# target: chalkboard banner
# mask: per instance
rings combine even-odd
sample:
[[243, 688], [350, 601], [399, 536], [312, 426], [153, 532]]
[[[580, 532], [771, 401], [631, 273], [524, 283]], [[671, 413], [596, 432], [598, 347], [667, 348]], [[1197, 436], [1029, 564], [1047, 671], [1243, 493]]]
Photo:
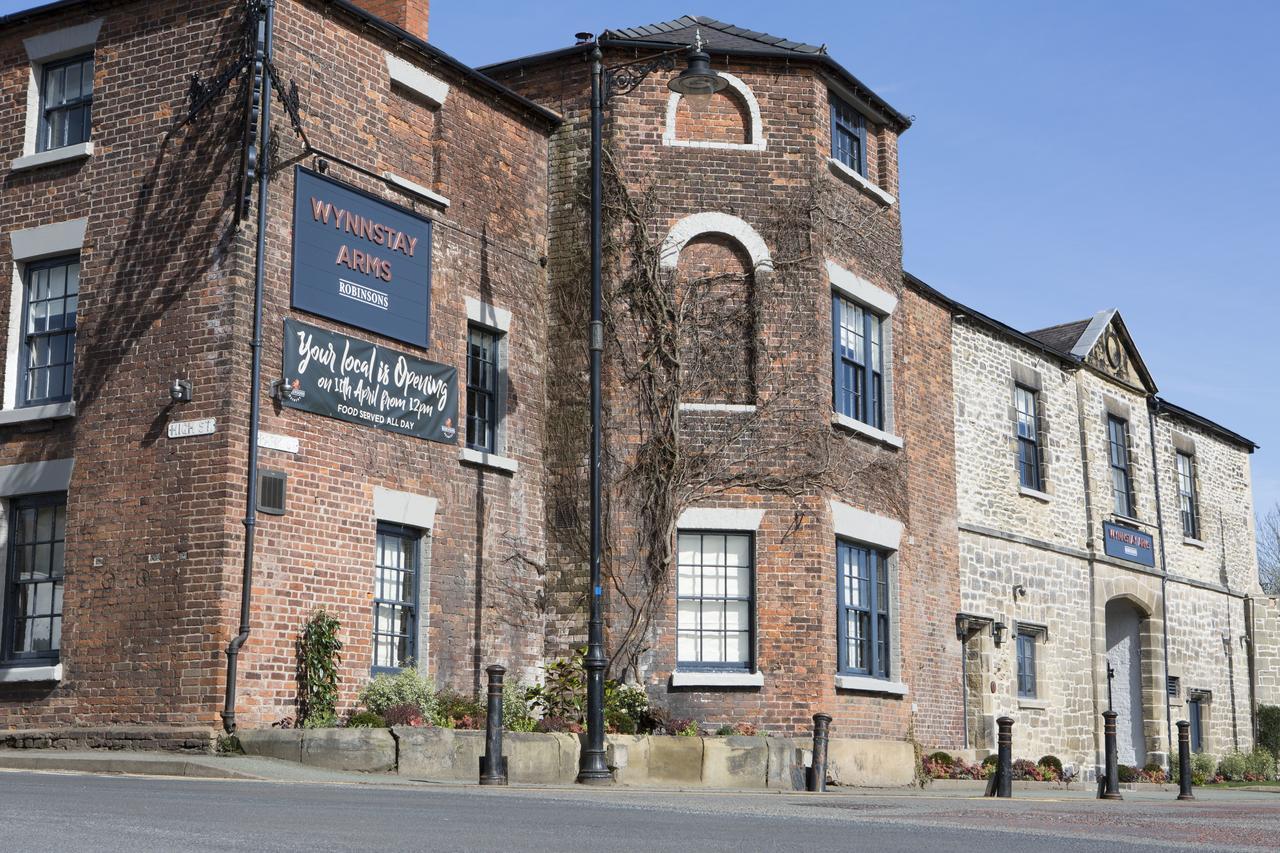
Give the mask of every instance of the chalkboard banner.
[[295, 192], [292, 271], [292, 301], [293, 307], [423, 348], [429, 348], [432, 223], [409, 210], [298, 166], [295, 171]]
[[347, 421], [448, 444], [456, 444], [457, 431], [456, 368], [390, 350], [334, 332], [286, 319], [284, 347], [284, 382], [280, 392], [282, 405]]

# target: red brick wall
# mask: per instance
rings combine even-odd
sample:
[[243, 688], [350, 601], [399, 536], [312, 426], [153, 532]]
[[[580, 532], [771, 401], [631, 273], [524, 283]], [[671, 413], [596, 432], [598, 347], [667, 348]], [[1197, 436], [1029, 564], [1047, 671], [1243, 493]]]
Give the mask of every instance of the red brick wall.
[[416, 36], [425, 40], [428, 36], [429, 0], [353, 0], [356, 5]]
[[[834, 450], [834, 482], [814, 480], [794, 495], [744, 487], [701, 499], [702, 505], [766, 510], [755, 539], [757, 664], [765, 680], [762, 689], [671, 688], [669, 678], [675, 666], [675, 584], [659, 588], [658, 616], [637, 673], [653, 699], [675, 715], [714, 724], [747, 720], [774, 732], [807, 732], [814, 711], [832, 713], [837, 734], [951, 743], [959, 738], [959, 651], [951, 649], [957, 596], [947, 316], [903, 297], [894, 322], [893, 398], [901, 451], [831, 427], [830, 288], [822, 262], [831, 259], [892, 294], [902, 293], [901, 238], [898, 206], [887, 208], [830, 175], [827, 89], [809, 68], [733, 60], [725, 68], [748, 84], [760, 103], [765, 151], [661, 146], [668, 90], [660, 73], [609, 105], [605, 141], [633, 197], [647, 193], [657, 202], [651, 226], [656, 240], [687, 214], [714, 211], [742, 218], [763, 237], [781, 271], [756, 274], [757, 414], [681, 411], [681, 438], [692, 447], [751, 442], [763, 453], [744, 465], [750, 477], [785, 473], [813, 464], [804, 442], [785, 437], [826, 433]], [[833, 498], [906, 523], [897, 565], [902, 678], [912, 691], [903, 699], [836, 690], [835, 543], [828, 501]], [[501, 70], [501, 79], [528, 96], [563, 113], [567, 122], [553, 138], [551, 157], [550, 351], [570, 358], [584, 350], [586, 123], [586, 67], [578, 56], [554, 64]], [[548, 531], [548, 581], [555, 621], [549, 632], [550, 649], [581, 644], [585, 558], [585, 376], [573, 361], [548, 375], [549, 398], [565, 428], [548, 434], [548, 485], [555, 498]], [[635, 342], [622, 339], [606, 350], [606, 482], [609, 498], [606, 562], [610, 643], [620, 642], [638, 587], [633, 568], [652, 543], [624, 496], [624, 480], [647, 428], [623, 359]], [[889, 128], [870, 129], [871, 180], [896, 191], [896, 134]], [[692, 241], [680, 258], [680, 273], [729, 269], [722, 238]], [[806, 234], [795, 235], [796, 210], [807, 211], [820, 198], [829, 216]], [[725, 377], [742, 377], [743, 367], [732, 351], [722, 360]], [[616, 293], [610, 304], [615, 328], [623, 329], [624, 301]], [[833, 217], [831, 199], [847, 216]]]
[[675, 127], [677, 139], [692, 141], [711, 141], [743, 144], [754, 141], [750, 137], [751, 126], [748, 107], [733, 90], [725, 90], [712, 96], [710, 103], [696, 112], [692, 109], [688, 98], [681, 98], [677, 106]]
[[[423, 607], [431, 676], [468, 693], [485, 665], [499, 661], [526, 679], [542, 661], [543, 389], [547, 122], [487, 91], [478, 92], [452, 67], [404, 49], [401, 55], [451, 84], [446, 104], [435, 113], [390, 88], [384, 52], [398, 49], [323, 2], [277, 3], [275, 66], [299, 87], [303, 120], [312, 143], [330, 154], [330, 174], [434, 219], [432, 342], [425, 352], [289, 309], [293, 164], [302, 152], [277, 101], [275, 115], [279, 167], [271, 182], [264, 323], [262, 430], [299, 438], [299, 454], [262, 449], [261, 465], [289, 473], [288, 515], [259, 517], [251, 635], [241, 654], [239, 724], [263, 725], [296, 713], [296, 638], [312, 608], [323, 605], [343, 621], [343, 709], [370, 675], [375, 485], [438, 499]], [[0, 163], [20, 156], [28, 71], [22, 38], [82, 22], [91, 13], [105, 18], [97, 54], [92, 159], [79, 163], [6, 176], [1, 231], [86, 216], [75, 420], [32, 427], [1, 427], [0, 464], [75, 456], [69, 499], [63, 683], [56, 688], [0, 685], [0, 727], [127, 723], [219, 723], [227, 643], [236, 632], [241, 586], [254, 244], [253, 221], [233, 224], [240, 135], [237, 88], [186, 130], [173, 130], [186, 110], [189, 73], [215, 77], [239, 49], [243, 3], [186, 2], [109, 4], [80, 13], [49, 15], [5, 33], [0, 43]], [[282, 323], [286, 315], [459, 368], [458, 392], [463, 392], [467, 295], [512, 311], [505, 453], [520, 464], [514, 475], [460, 463], [459, 449], [278, 407], [266, 395], [282, 364]], [[394, 172], [453, 200], [443, 211], [345, 167], [344, 159], [375, 173]], [[169, 440], [167, 422], [215, 417], [215, 435]], [[176, 375], [193, 380], [194, 402], [171, 407], [167, 387]], [[0, 280], [12, 276], [8, 240], [0, 240]]]

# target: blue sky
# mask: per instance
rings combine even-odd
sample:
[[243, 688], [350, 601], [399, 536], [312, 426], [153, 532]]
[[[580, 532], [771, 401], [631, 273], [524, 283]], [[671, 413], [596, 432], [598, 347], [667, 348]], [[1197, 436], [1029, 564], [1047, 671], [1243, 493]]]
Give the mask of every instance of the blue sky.
[[[1104, 308], [1119, 308], [1164, 396], [1253, 439], [1264, 447], [1252, 459], [1257, 506], [1280, 502], [1280, 336], [1274, 326], [1280, 303], [1280, 171], [1276, 154], [1280, 128], [1280, 66], [1272, 39], [1280, 27], [1280, 2], [1239, 0], [1229, 3], [1080, 0], [1069, 2], [955, 2], [833, 3], [811, 0], [592, 3], [434, 0], [430, 21], [432, 43], [474, 65], [567, 45], [576, 31], [638, 25], [697, 13], [801, 41], [828, 45], [832, 55], [901, 111], [917, 118], [901, 146], [901, 193], [907, 269], [957, 299], [1023, 330], [1081, 318]], [[0, 13], [37, 4], [0, 0]]]

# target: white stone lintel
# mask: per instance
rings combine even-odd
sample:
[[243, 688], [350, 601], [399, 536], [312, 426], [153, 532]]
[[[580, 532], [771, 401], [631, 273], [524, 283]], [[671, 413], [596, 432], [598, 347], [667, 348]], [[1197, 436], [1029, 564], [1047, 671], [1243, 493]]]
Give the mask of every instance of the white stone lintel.
[[1047, 710], [1049, 706], [1048, 702], [1042, 699], [1028, 698], [1018, 698], [1018, 708], [1024, 710]]
[[757, 672], [713, 672], [691, 671], [676, 671], [671, 673], [671, 687], [763, 687], [764, 680], [763, 673]]
[[62, 459], [0, 466], [0, 497], [4, 497], [51, 492], [59, 492], [68, 490], [74, 466], [74, 458]]
[[682, 512], [677, 522], [677, 527], [682, 530], [720, 530], [751, 531], [758, 530], [765, 514], [764, 510], [737, 508], [703, 507], [690, 507]]
[[501, 308], [471, 297], [466, 297], [465, 302], [468, 321], [494, 329], [507, 334], [510, 330], [512, 315], [509, 310]]
[[699, 403], [679, 403], [680, 411], [705, 412], [736, 413], [753, 413], [757, 411], [756, 405], [752, 404]]
[[10, 233], [12, 256], [14, 261], [25, 262], [53, 256], [80, 252], [83, 247], [87, 225], [87, 218], [58, 222], [17, 230]]
[[875, 312], [886, 316], [892, 314], [896, 307], [898, 299], [894, 294], [875, 285], [832, 261], [826, 260], [825, 266], [832, 287], [848, 297], [870, 308]]
[[903, 682], [877, 678], [861, 675], [839, 675], [835, 675], [835, 687], [838, 689], [898, 696], [907, 696], [909, 687]]
[[873, 427], [841, 413], [833, 413], [832, 422], [839, 427], [855, 432], [892, 448], [901, 449], [904, 445], [903, 438]]
[[424, 530], [432, 530], [438, 503], [436, 498], [374, 486], [373, 496], [375, 517], [379, 520], [413, 527]]
[[448, 198], [416, 182], [392, 172], [384, 171], [382, 176], [394, 185], [406, 190], [443, 209], [448, 208], [451, 203]]
[[517, 473], [519, 466], [518, 461], [508, 457], [468, 447], [462, 447], [459, 452], [459, 461], [511, 473]]
[[432, 106], [437, 108], [443, 105], [449, 92], [449, 85], [443, 81], [403, 59], [390, 53], [386, 53], [385, 57], [391, 81], [412, 91], [423, 98]]
[[94, 144], [93, 140], [36, 153], [28, 154], [15, 159], [10, 162], [10, 172], [15, 172], [84, 159], [92, 156], [94, 152]]
[[834, 535], [893, 551], [899, 549], [903, 526], [902, 522], [894, 519], [873, 514], [836, 500], [830, 500]]
[[29, 60], [34, 63], [42, 63], [70, 56], [94, 48], [104, 21], [101, 17], [82, 24], [44, 33], [24, 39], [23, 43]]
[[896, 202], [896, 198], [842, 162], [834, 158], [827, 158], [830, 169], [834, 175], [867, 194], [885, 206], [891, 206]]

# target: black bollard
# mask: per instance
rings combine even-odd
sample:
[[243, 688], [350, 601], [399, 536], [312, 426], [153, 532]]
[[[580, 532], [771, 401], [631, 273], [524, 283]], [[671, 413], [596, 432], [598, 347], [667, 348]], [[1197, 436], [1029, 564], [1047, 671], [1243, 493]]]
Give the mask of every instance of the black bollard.
[[998, 733], [998, 750], [996, 776], [995, 796], [1001, 798], [1012, 798], [1012, 728], [1014, 721], [1011, 717], [1003, 716], [997, 719]]
[[500, 665], [493, 665], [486, 668], [489, 680], [486, 731], [486, 751], [479, 761], [480, 766], [479, 785], [508, 785], [507, 758], [502, 753], [503, 723], [503, 707], [502, 709], [504, 667]]
[[1192, 792], [1190, 733], [1190, 722], [1182, 720], [1176, 723], [1178, 730], [1179, 762], [1179, 789], [1178, 800], [1194, 800], [1195, 798]]
[[1105, 774], [1103, 783], [1100, 787], [1099, 798], [1115, 800], [1124, 799], [1119, 792], [1116, 730], [1116, 721], [1119, 714], [1113, 710], [1104, 711]]
[[832, 719], [828, 714], [818, 713], [813, 716], [814, 725], [812, 759], [811, 764], [806, 775], [806, 790], [813, 792], [822, 792], [826, 791], [827, 760], [829, 728]]

